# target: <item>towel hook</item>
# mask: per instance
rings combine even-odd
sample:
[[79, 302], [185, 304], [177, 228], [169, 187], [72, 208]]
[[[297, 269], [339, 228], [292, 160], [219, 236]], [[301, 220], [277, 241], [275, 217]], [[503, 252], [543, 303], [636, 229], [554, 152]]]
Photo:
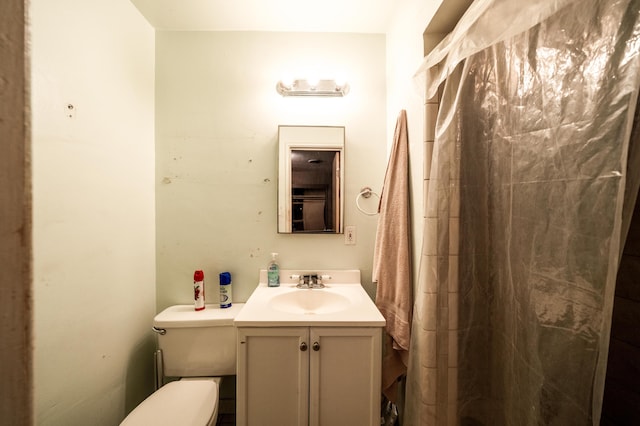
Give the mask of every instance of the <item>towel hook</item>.
[[373, 216], [378, 214], [378, 211], [373, 212], [373, 213], [363, 210], [359, 203], [360, 199], [360, 197], [369, 198], [370, 198], [372, 194], [376, 196], [380, 199], [380, 196], [369, 187], [363, 187], [356, 197], [356, 205], [359, 210], [366, 215]]

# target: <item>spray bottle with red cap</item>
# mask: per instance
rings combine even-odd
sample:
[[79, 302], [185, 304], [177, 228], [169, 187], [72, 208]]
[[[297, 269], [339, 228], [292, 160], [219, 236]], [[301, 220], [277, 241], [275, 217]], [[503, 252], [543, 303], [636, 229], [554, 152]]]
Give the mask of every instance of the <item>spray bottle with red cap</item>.
[[205, 295], [204, 278], [204, 274], [202, 270], [196, 270], [194, 273], [194, 290], [195, 310], [198, 311], [205, 309]]

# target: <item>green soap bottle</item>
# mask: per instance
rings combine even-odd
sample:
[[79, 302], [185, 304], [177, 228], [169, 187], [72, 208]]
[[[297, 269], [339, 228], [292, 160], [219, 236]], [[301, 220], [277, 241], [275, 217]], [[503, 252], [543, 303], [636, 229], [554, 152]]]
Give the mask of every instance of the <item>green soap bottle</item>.
[[278, 287], [280, 284], [280, 273], [279, 266], [277, 260], [278, 253], [272, 253], [272, 259], [269, 264], [267, 272], [268, 278], [268, 287]]

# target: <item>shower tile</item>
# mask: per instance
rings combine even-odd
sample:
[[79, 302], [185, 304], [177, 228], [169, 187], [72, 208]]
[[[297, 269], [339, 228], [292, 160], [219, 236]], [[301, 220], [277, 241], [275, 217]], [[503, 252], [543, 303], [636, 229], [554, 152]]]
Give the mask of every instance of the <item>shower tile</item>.
[[[438, 331], [444, 331], [448, 330], [449, 318], [449, 311], [448, 307], [441, 307], [438, 311]], [[448, 340], [448, 335], [447, 338]]]
[[433, 155], [434, 143], [433, 141], [426, 141], [424, 144], [424, 156], [423, 179], [429, 179], [431, 171]]
[[449, 380], [448, 376], [449, 374], [449, 370], [447, 366], [448, 363], [446, 354], [439, 354], [438, 357], [437, 382], [437, 390], [438, 394], [436, 398], [438, 406], [442, 406], [447, 404], [448, 398], [448, 386]]
[[437, 238], [434, 238], [437, 236], [438, 222], [437, 218], [432, 218], [428, 217], [425, 221], [425, 237], [423, 243], [423, 253], [426, 255], [437, 255]]
[[421, 299], [417, 294], [414, 300], [414, 306], [412, 314], [412, 330], [416, 330], [419, 326], [421, 331], [423, 328], [422, 326], [424, 321], [423, 320], [423, 313], [419, 308], [420, 305], [419, 300]]
[[460, 180], [453, 180], [450, 182], [449, 203], [449, 213], [450, 217], [460, 217]]
[[422, 409], [424, 414], [423, 419], [423, 424], [428, 425], [436, 425], [437, 421], [436, 417], [437, 407], [433, 404], [427, 404], [422, 407]]
[[423, 198], [422, 202], [423, 204], [422, 206], [423, 218], [429, 217], [427, 215], [427, 208], [429, 201], [429, 190], [430, 182], [428, 179], [424, 179], [423, 182], [422, 189], [423, 187]]
[[458, 385], [458, 368], [448, 368], [448, 399], [447, 401], [450, 406], [455, 403], [457, 399]]
[[460, 218], [449, 218], [449, 254], [454, 255], [458, 255], [459, 243], [459, 230]]
[[423, 384], [424, 384], [422, 398], [425, 403], [429, 405], [435, 406], [436, 403], [437, 375], [437, 368], [423, 368], [424, 375], [424, 379]]
[[437, 256], [430, 256], [422, 255], [421, 258], [420, 274], [420, 278], [424, 284], [422, 288], [425, 293], [436, 293], [437, 287]]
[[447, 368], [448, 366], [449, 335], [449, 331], [445, 329], [437, 330], [437, 354], [438, 358], [437, 360], [438, 364], [438, 368]]
[[458, 330], [458, 304], [459, 302], [458, 293], [448, 293], [448, 326], [449, 330]]
[[459, 278], [458, 276], [459, 260], [459, 256], [454, 256], [450, 255], [449, 258], [448, 283], [448, 291], [451, 293], [458, 293], [458, 282]]
[[[448, 307], [448, 281], [445, 279], [439, 279], [437, 292], [439, 293], [439, 306], [443, 308]], [[448, 256], [438, 256], [438, 277], [447, 277], [449, 268], [448, 263]]]
[[458, 367], [458, 338], [459, 332], [456, 330], [450, 330], [449, 333], [448, 349], [449, 359], [448, 367]]
[[[441, 310], [444, 309], [448, 309], [449, 304], [448, 303], [448, 296], [449, 294], [447, 290], [447, 283], [441, 280], [438, 286], [438, 306]], [[446, 317], [442, 316], [445, 314], [439, 314], [439, 324], [444, 324], [448, 323], [448, 313]], [[446, 323], [444, 322], [446, 319]], [[438, 269], [441, 270], [441, 268]]]
[[447, 145], [447, 158], [449, 170], [449, 174], [448, 176], [449, 180], [460, 180], [460, 173], [461, 153], [457, 144], [453, 142], [449, 142]]
[[416, 298], [416, 310], [421, 313], [419, 324], [423, 330], [430, 330], [435, 331], [437, 324], [436, 318], [437, 318], [437, 294], [419, 293]]
[[437, 365], [437, 346], [436, 331], [425, 331], [421, 336], [422, 339], [420, 343], [420, 364], [422, 368], [435, 368]]
[[447, 424], [449, 426], [458, 426], [459, 424], [457, 417], [457, 404], [455, 403], [451, 403], [447, 405], [448, 409], [448, 413]]
[[440, 185], [440, 181], [437, 179], [431, 179], [425, 182], [429, 182], [427, 196], [425, 199], [426, 201], [426, 207], [425, 211], [426, 217], [431, 218], [435, 218], [438, 216], [439, 200], [440, 194], [438, 186]]
[[423, 133], [422, 141], [425, 142], [429, 141], [434, 139], [429, 139], [427, 136], [429, 132], [429, 127], [433, 124], [428, 121], [427, 115], [428, 105], [425, 103], [423, 106], [423, 125], [422, 129]]
[[436, 123], [439, 105], [432, 103], [427, 103], [425, 106], [425, 120], [424, 127], [425, 131], [424, 138], [425, 141], [435, 141], [435, 133]]

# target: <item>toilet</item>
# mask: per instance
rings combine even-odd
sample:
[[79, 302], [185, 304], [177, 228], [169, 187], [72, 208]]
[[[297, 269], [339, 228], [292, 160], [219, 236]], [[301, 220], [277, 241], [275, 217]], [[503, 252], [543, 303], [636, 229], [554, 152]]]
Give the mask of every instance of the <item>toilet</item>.
[[178, 380], [172, 381], [162, 386], [133, 410], [122, 422], [121, 426], [177, 425], [186, 426], [215, 426], [218, 414], [218, 399], [221, 376], [236, 375], [236, 330], [233, 324], [234, 319], [245, 304], [234, 304], [230, 307], [222, 309], [215, 305], [207, 305], [203, 311], [195, 311], [193, 305], [178, 305], [167, 308], [154, 318], [153, 329], [158, 335], [157, 371], [159, 371], [159, 384], [164, 377]]

